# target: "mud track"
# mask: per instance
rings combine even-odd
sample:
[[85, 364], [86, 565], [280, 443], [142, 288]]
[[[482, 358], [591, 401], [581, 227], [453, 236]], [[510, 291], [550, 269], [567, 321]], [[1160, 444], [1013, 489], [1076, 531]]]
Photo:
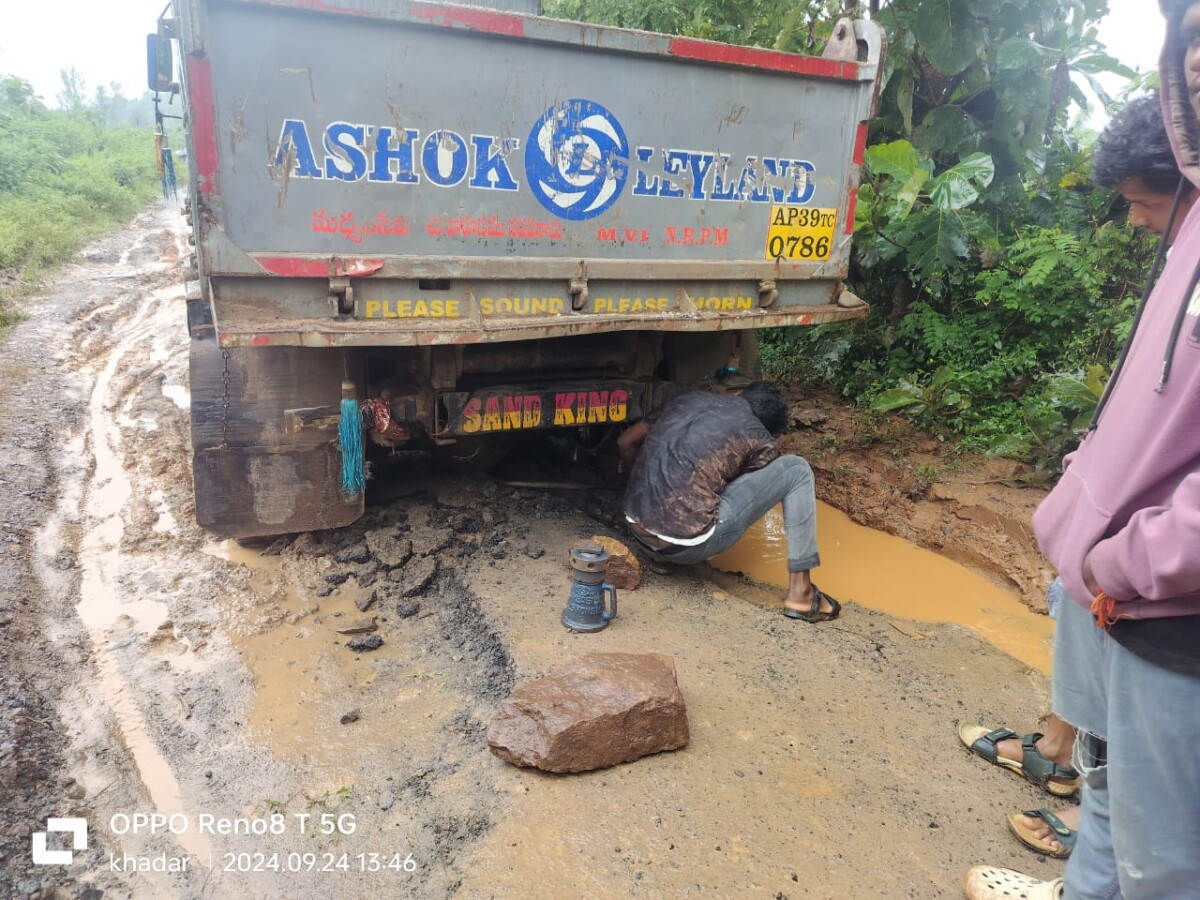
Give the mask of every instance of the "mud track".
[[[965, 867], [984, 860], [1054, 875], [1060, 865], [1026, 855], [1004, 833], [1003, 814], [1045, 802], [1032, 787], [970, 759], [956, 744], [955, 724], [963, 718], [1028, 726], [1045, 707], [1046, 681], [959, 628], [922, 625], [919, 632], [851, 604], [837, 624], [815, 628], [781, 618], [773, 592], [704, 570], [649, 581], [624, 598], [621, 619], [599, 635], [568, 634], [557, 621], [566, 597], [565, 550], [579, 536], [616, 533], [613, 497], [543, 494], [439, 472], [419, 459], [394, 459], [373, 482], [366, 517], [345, 530], [284, 538], [260, 553], [213, 541], [194, 526], [189, 472], [182, 228], [172, 209], [156, 208], [83, 254], [51, 289], [27, 303], [28, 320], [9, 333], [0, 372], [0, 506], [7, 566], [0, 567], [0, 889], [2, 897], [158, 898], [563, 897], [953, 897]], [[591, 649], [670, 653], [676, 661], [693, 731], [688, 748], [607, 771], [563, 778], [512, 769], [486, 752], [485, 725], [513, 684]], [[68, 867], [31, 866], [30, 837], [50, 815], [87, 817], [91, 842]], [[284, 824], [283, 834], [203, 833], [202, 816]], [[179, 834], [127, 830], [122, 816], [158, 813], [189, 823]], [[114, 871], [123, 858], [187, 861], [186, 872]], [[354, 652], [354, 629], [374, 617], [379, 649]]]

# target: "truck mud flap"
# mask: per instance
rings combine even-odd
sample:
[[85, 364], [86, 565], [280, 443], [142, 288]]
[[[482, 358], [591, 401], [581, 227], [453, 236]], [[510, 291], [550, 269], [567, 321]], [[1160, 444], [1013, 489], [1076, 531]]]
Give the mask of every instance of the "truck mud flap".
[[336, 446], [328, 445], [320, 448], [287, 449], [244, 447], [198, 449], [194, 454], [193, 466], [197, 519], [201, 526], [217, 536], [236, 539], [307, 531], [347, 525], [359, 518], [363, 510], [363, 495], [351, 499], [340, 490], [341, 456]]
[[332, 426], [298, 429], [288, 428], [288, 412], [299, 408], [339, 408], [341, 383], [347, 368], [343, 351], [302, 348], [259, 348], [222, 350], [214, 338], [192, 340], [190, 353], [191, 427], [197, 523], [216, 536], [239, 539], [339, 527], [359, 519], [364, 509], [363, 495], [351, 496], [342, 492], [340, 476], [341, 456], [337, 440], [335, 415]]

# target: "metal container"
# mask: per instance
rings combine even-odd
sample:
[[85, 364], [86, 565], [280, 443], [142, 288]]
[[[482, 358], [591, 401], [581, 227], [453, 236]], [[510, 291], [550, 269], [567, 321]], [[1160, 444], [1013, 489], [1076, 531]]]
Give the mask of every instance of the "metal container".
[[[572, 583], [566, 609], [562, 612], [561, 620], [564, 626], [574, 631], [589, 633], [603, 630], [617, 615], [618, 602], [616, 588], [604, 580], [609, 557], [608, 552], [599, 545], [590, 543], [572, 548], [570, 560]], [[610, 598], [610, 604], [606, 607], [605, 596]]]

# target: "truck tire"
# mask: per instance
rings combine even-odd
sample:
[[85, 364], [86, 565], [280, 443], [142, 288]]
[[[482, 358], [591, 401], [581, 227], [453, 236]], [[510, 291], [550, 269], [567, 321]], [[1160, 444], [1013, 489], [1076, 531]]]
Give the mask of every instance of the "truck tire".
[[192, 341], [190, 353], [191, 417], [194, 486], [197, 523], [216, 536], [238, 540], [338, 527], [354, 522], [363, 512], [363, 493], [351, 497], [341, 490], [341, 455], [335, 430], [306, 430], [289, 434], [284, 427], [284, 410], [338, 405], [345, 362], [341, 351], [301, 348], [271, 348], [229, 349], [226, 356], [213, 337]]

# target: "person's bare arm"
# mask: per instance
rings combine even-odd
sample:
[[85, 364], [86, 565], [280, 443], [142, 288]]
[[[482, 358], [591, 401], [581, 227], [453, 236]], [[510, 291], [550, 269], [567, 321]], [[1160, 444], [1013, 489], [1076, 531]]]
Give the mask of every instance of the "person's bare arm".
[[640, 450], [650, 431], [650, 427], [644, 419], [627, 428], [620, 436], [617, 441], [617, 445], [621, 460], [626, 469], [631, 468]]

